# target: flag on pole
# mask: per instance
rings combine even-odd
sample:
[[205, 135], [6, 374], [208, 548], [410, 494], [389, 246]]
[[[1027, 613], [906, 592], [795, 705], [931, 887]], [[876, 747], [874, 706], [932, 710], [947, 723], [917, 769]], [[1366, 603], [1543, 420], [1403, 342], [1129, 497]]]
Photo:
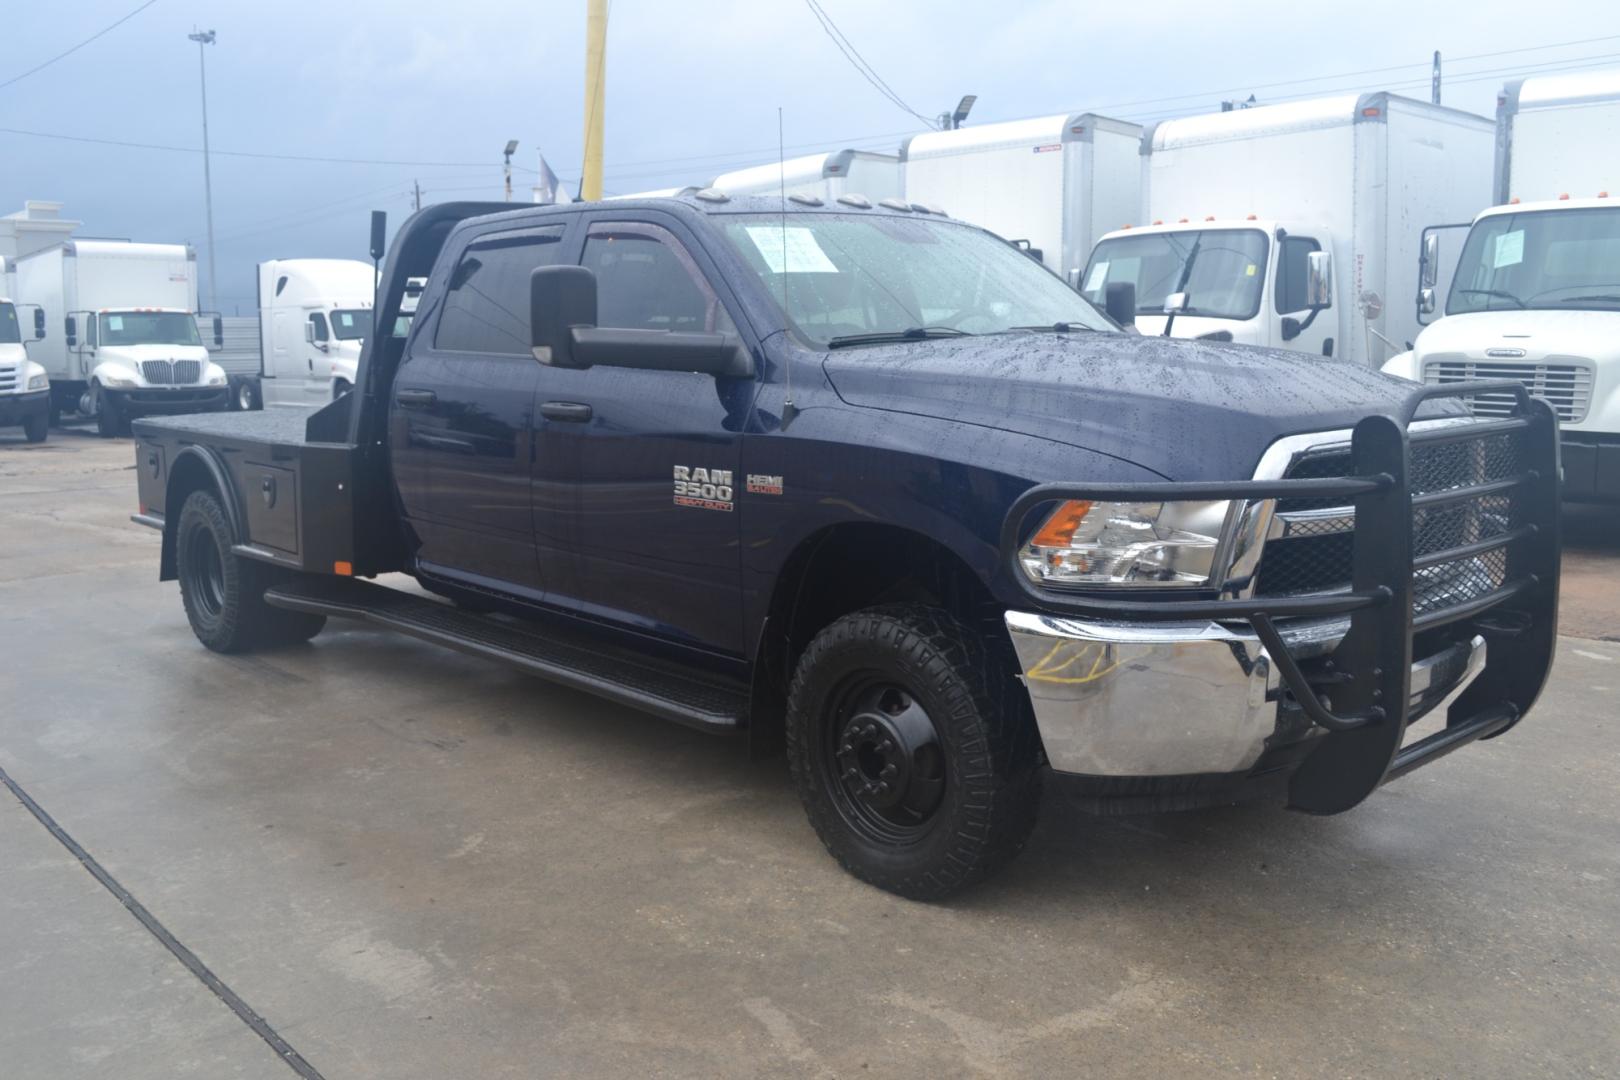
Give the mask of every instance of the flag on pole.
[[552, 170], [542, 154], [540, 160], [539, 177], [533, 188], [533, 201], [538, 204], [549, 204], [568, 203], [573, 201], [563, 188], [560, 180]]

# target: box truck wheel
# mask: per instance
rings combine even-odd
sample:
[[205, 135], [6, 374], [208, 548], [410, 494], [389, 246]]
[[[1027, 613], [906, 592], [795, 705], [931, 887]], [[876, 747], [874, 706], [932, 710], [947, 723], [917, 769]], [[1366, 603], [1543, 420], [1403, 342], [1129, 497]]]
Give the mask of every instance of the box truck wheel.
[[29, 443], [39, 443], [46, 440], [49, 427], [49, 416], [47, 412], [41, 412], [24, 420], [23, 427], [26, 439]]
[[855, 877], [915, 900], [938, 900], [993, 874], [1022, 848], [1035, 822], [1040, 793], [1037, 735], [1023, 687], [980, 634], [946, 610], [909, 603], [869, 609], [840, 618], [818, 633], [798, 662], [789, 694], [786, 727], [787, 754], [803, 805], [827, 850]]
[[322, 629], [326, 617], [281, 610], [264, 603], [263, 592], [281, 576], [276, 567], [232, 554], [233, 533], [216, 496], [207, 490], [191, 493], [181, 512], [176, 535], [176, 563], [183, 604], [194, 635], [209, 649], [223, 653], [246, 652], [253, 648], [306, 641]]
[[232, 407], [239, 411], [253, 411], [257, 406], [257, 387], [253, 380], [241, 377], [235, 384], [232, 400]]
[[98, 382], [93, 387], [95, 417], [98, 435], [103, 438], [113, 438], [122, 433], [127, 426], [122, 409], [114, 396], [103, 389]]

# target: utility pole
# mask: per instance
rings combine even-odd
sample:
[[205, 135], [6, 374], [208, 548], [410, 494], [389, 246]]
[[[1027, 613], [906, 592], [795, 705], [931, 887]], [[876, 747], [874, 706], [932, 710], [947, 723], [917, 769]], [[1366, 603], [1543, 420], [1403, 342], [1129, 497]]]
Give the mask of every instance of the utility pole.
[[1434, 50], [1433, 57], [1431, 92], [1431, 101], [1438, 106], [1441, 102], [1441, 54], [1439, 50]]
[[413, 209], [420, 212], [421, 206], [421, 192], [420, 185], [418, 180], [413, 180]]
[[598, 201], [602, 198], [602, 170], [604, 129], [605, 43], [607, 24], [607, 0], [587, 0], [585, 86], [584, 155], [580, 193], [581, 200]]
[[217, 310], [215, 242], [211, 195], [211, 174], [206, 100], [206, 73], [205, 46], [215, 44], [216, 34], [214, 30], [194, 31], [188, 35], [188, 39], [198, 43], [201, 81], [203, 145], [205, 180], [205, 201], [208, 243], [208, 307], [210, 311]]
[[511, 159], [518, 146], [518, 141], [514, 139], [507, 142], [504, 151], [504, 185], [505, 201], [510, 202], [512, 197], [511, 166]]

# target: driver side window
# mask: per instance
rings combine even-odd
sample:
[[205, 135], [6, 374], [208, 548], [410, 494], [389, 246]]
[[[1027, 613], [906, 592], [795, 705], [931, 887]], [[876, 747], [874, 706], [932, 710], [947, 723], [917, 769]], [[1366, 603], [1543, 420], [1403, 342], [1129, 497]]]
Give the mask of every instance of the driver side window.
[[309, 321], [313, 329], [313, 340], [317, 343], [326, 343], [329, 339], [329, 328], [324, 314], [320, 312], [314, 312], [309, 317]]
[[594, 224], [589, 234], [580, 263], [596, 275], [598, 294], [598, 326], [605, 328], [734, 333], [736, 329], [711, 288], [674, 236], [660, 227], [642, 223]]
[[1315, 239], [1303, 237], [1285, 237], [1282, 242], [1279, 255], [1275, 296], [1275, 306], [1277, 313], [1282, 314], [1303, 310], [1309, 306], [1307, 296], [1308, 254], [1320, 250], [1320, 245]]
[[99, 316], [93, 313], [86, 316], [85, 343], [88, 348], [95, 349], [98, 344], [98, 334]]

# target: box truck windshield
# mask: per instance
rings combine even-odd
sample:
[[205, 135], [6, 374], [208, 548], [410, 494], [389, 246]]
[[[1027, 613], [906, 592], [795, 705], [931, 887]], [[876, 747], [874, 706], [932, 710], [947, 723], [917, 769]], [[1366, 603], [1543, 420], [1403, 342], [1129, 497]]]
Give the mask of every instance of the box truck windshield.
[[[998, 238], [973, 227], [934, 220], [814, 214], [786, 226], [780, 216], [738, 215], [726, 216], [723, 231], [752, 270], [762, 278], [770, 296], [785, 296], [787, 317], [802, 336], [816, 345], [835, 347], [934, 335], [999, 333], [1018, 328], [1051, 328], [1061, 323], [1084, 329], [1106, 329], [1112, 326], [1058, 277]], [[596, 268], [598, 275], [644, 273], [645, 260], [667, 249], [649, 244], [647, 254], [623, 247]], [[693, 287], [689, 303], [691, 324], [701, 329], [704, 315], [703, 299]]]
[[100, 315], [100, 328], [101, 344], [105, 346], [124, 346], [151, 344], [201, 346], [202, 342], [193, 315], [181, 312], [125, 312]]
[[1620, 311], [1620, 208], [1554, 209], [1490, 216], [1479, 221], [1470, 232], [1463, 249], [1446, 308], [1447, 315], [1485, 311], [1526, 309], [1589, 310]]
[[371, 326], [371, 314], [369, 310], [359, 309], [338, 309], [333, 311], [330, 323], [332, 335], [339, 340], [362, 340]]
[[1185, 314], [1247, 321], [1258, 313], [1263, 292], [1269, 243], [1265, 233], [1256, 229], [1225, 229], [1221, 230], [1181, 230], [1112, 238], [1101, 241], [1093, 252], [1082, 280], [1082, 292], [1089, 301], [1102, 305], [1108, 283], [1129, 282], [1135, 286], [1138, 314], [1162, 313], [1168, 295], [1185, 292], [1188, 304]]
[[0, 344], [20, 344], [22, 340], [19, 323], [14, 305], [8, 302], [0, 302]]

